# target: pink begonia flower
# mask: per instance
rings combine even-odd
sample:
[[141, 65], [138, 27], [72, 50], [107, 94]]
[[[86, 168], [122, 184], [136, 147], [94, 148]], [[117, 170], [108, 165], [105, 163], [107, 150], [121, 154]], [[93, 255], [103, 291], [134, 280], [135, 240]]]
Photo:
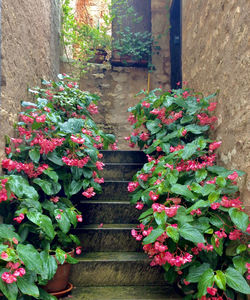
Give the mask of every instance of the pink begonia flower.
[[182, 136], [185, 136], [187, 134], [187, 130], [185, 128], [182, 132]]
[[79, 255], [80, 255], [82, 251], [82, 247], [80, 246], [79, 245], [76, 249], [76, 254]]
[[238, 174], [235, 170], [233, 173], [227, 176], [228, 179], [233, 180], [234, 180], [238, 178]]
[[76, 215], [76, 216], [78, 222], [82, 222], [83, 221], [82, 216], [83, 215]]
[[217, 105], [217, 103], [215, 102], [211, 102], [208, 108], [206, 108], [210, 111], [214, 111]]
[[141, 210], [143, 209], [144, 205], [142, 202], [137, 202], [136, 209]]
[[208, 287], [207, 289], [207, 293], [209, 293], [209, 294], [214, 296], [215, 294], [216, 296], [217, 290], [217, 289], [212, 287]]
[[3, 251], [1, 254], [1, 258], [3, 259], [7, 259], [8, 258], [8, 254], [7, 253]]
[[88, 198], [89, 198], [93, 197], [96, 193], [95, 194], [94, 189], [95, 188], [91, 187], [87, 189], [81, 194], [84, 196]]
[[62, 219], [61, 218], [61, 214], [58, 214], [55, 218], [58, 220]]

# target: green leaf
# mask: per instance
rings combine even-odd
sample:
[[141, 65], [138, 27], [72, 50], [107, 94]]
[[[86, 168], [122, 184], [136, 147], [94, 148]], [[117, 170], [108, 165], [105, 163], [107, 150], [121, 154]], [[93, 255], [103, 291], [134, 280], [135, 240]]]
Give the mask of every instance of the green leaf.
[[69, 219], [68, 218], [67, 214], [64, 212], [62, 212], [58, 209], [57, 208], [54, 212], [54, 215], [55, 217], [59, 215], [61, 216], [60, 218], [56, 218], [56, 219], [61, 230], [66, 234], [70, 230], [71, 224]]
[[205, 184], [205, 186], [203, 186], [203, 190], [202, 192], [203, 196], [204, 196], [208, 195], [214, 191], [215, 191], [215, 185], [213, 184]]
[[245, 232], [247, 228], [249, 223], [249, 219], [247, 214], [240, 210], [236, 208], [230, 208], [229, 210], [229, 214], [233, 223], [241, 230], [244, 232]]
[[42, 262], [43, 262], [43, 273], [41, 274], [43, 279], [47, 280], [51, 280], [54, 276], [56, 272], [58, 266], [56, 260], [54, 256], [50, 255], [49, 255], [48, 251], [42, 251], [40, 254]]
[[219, 199], [220, 193], [218, 191], [214, 191], [210, 193], [208, 197], [208, 200], [212, 203]]
[[19, 236], [15, 231], [15, 228], [11, 225], [4, 224], [0, 224], [0, 239], [7, 239], [12, 241], [13, 238], [15, 238], [19, 241], [21, 240]]
[[186, 278], [186, 280], [192, 283], [198, 282], [203, 273], [208, 269], [209, 269], [210, 265], [208, 263], [204, 263], [198, 267], [196, 265], [191, 267], [190, 266], [189, 273]]
[[34, 282], [34, 278], [33, 276], [29, 274], [26, 274], [22, 277], [18, 277], [17, 280], [17, 285], [21, 292], [26, 295], [32, 296], [36, 298], [38, 298], [40, 293], [38, 288]]
[[226, 255], [229, 256], [236, 256], [237, 254], [236, 250], [239, 245], [240, 245], [240, 241], [238, 240], [230, 240], [226, 249]]
[[220, 239], [219, 247], [217, 247], [215, 242], [215, 238], [216, 237], [212, 236], [211, 241], [212, 244], [214, 249], [219, 256], [222, 256], [223, 252], [223, 241], [224, 240]]
[[165, 231], [165, 230], [159, 227], [153, 230], [152, 231], [148, 236], [143, 239], [143, 244], [146, 245], [144, 244], [149, 244], [155, 242], [158, 237], [162, 235]]
[[96, 161], [98, 160], [97, 151], [96, 149], [85, 148], [84, 150], [91, 159], [91, 160]]
[[159, 127], [159, 124], [162, 122], [158, 119], [154, 119], [156, 120], [151, 120], [146, 122], [146, 125], [147, 129], [152, 133], [150, 134], [155, 134], [161, 130], [161, 127]]
[[155, 220], [158, 225], [162, 225], [166, 224], [167, 216], [165, 212], [165, 211], [160, 212], [162, 213], [155, 212], [154, 215]]
[[55, 164], [61, 166], [65, 165], [64, 164], [61, 158], [62, 157], [57, 156], [56, 152], [54, 151], [47, 154], [48, 161], [49, 160], [51, 161]]
[[189, 213], [193, 210], [195, 210], [199, 208], [208, 207], [210, 206], [210, 203], [207, 202], [209, 201], [199, 200], [189, 208], [185, 211], [188, 213]]
[[144, 212], [139, 216], [139, 220], [141, 220], [148, 216], [153, 214], [153, 210], [154, 209], [150, 208]]
[[44, 233], [52, 240], [53, 240], [55, 236], [55, 232], [53, 227], [51, 219], [48, 216], [44, 215], [37, 211], [29, 211], [27, 215], [27, 218], [32, 222], [41, 228]]
[[[18, 291], [17, 285], [14, 281], [12, 284], [6, 284], [6, 283], [2, 281], [2, 278], [0, 281], [0, 289], [4, 295], [5, 295], [8, 300], [15, 300], [17, 299]], [[4, 272], [8, 272], [10, 270], [8, 269], [1, 269], [0, 272], [0, 277]]]
[[40, 178], [36, 178], [32, 181], [36, 184], [39, 185], [44, 192], [45, 194], [49, 195], [53, 195], [52, 185], [51, 182], [47, 181], [48, 180], [43, 180]]
[[81, 119], [71, 118], [66, 121], [67, 122], [61, 123], [59, 124], [60, 128], [60, 131], [67, 133], [71, 133], [73, 134], [80, 133], [82, 128], [83, 128], [85, 124], [84, 125], [84, 120]]
[[66, 215], [67, 213], [68, 218], [75, 228], [77, 224], [77, 220], [76, 215], [73, 209], [69, 208], [67, 208], [66, 210], [65, 208]]
[[205, 169], [201, 169], [197, 171], [196, 170], [195, 175], [196, 181], [199, 183], [207, 177], [207, 171]]
[[66, 256], [66, 252], [59, 248], [57, 248], [56, 251], [56, 258], [60, 264], [63, 264], [65, 262]]
[[21, 244], [18, 244], [17, 247], [17, 252], [20, 258], [24, 263], [24, 264], [29, 270], [34, 271], [39, 274], [42, 274], [43, 270], [43, 264], [39, 253], [35, 248], [33, 245], [29, 244], [25, 245]]
[[226, 290], [226, 276], [222, 271], [218, 270], [217, 269], [216, 274], [214, 277], [215, 282], [220, 289], [225, 290]]
[[227, 183], [225, 178], [221, 176], [218, 176], [216, 179], [216, 184], [221, 187], [227, 186], [226, 185]]
[[192, 121], [194, 117], [189, 115], [182, 117], [181, 121], [179, 122], [182, 124], [186, 124], [192, 122]]
[[240, 244], [236, 249], [236, 253], [239, 254], [247, 250], [247, 246], [244, 244]]
[[39, 196], [37, 192], [34, 187], [30, 185], [28, 181], [23, 177], [18, 175], [11, 175], [9, 180], [7, 184], [11, 190], [17, 197], [22, 198], [27, 198], [35, 200], [39, 200]]
[[47, 169], [43, 171], [43, 174], [45, 174], [53, 180], [53, 181], [58, 182], [58, 176], [56, 172], [48, 169]]
[[193, 221], [193, 217], [191, 215], [187, 215], [186, 210], [183, 206], [182, 206], [178, 208], [176, 216], [173, 218], [176, 219], [178, 222], [179, 226], [183, 226], [181, 225], [189, 222], [192, 222]]
[[195, 198], [192, 192], [188, 189], [186, 185], [176, 184], [174, 184], [171, 188], [171, 192], [177, 194], [177, 195], [181, 195], [191, 199]]
[[191, 132], [195, 134], [201, 134], [203, 132], [207, 131], [209, 128], [209, 126], [201, 126], [193, 124], [192, 125], [188, 125], [184, 128], [189, 132]]
[[241, 273], [243, 276], [246, 271], [247, 271], [246, 264], [248, 261], [247, 259], [241, 256], [237, 256], [233, 258], [233, 262], [235, 269]]
[[29, 155], [30, 159], [36, 163], [38, 163], [40, 159], [40, 153], [39, 149], [35, 147], [36, 148], [34, 148], [30, 150], [29, 151]]
[[78, 193], [82, 188], [82, 181], [78, 181], [72, 180], [69, 186], [69, 191], [68, 189], [69, 196], [71, 196]]
[[196, 152], [197, 146], [198, 145], [192, 144], [188, 144], [184, 147], [183, 152], [181, 156], [182, 158], [183, 159], [185, 160], [188, 159]]
[[250, 288], [244, 277], [240, 274], [240, 272], [231, 267], [230, 267], [226, 270], [225, 275], [226, 275], [227, 285], [236, 291], [245, 294], [250, 294]]
[[167, 228], [167, 232], [166, 230], [168, 236], [176, 243], [178, 243], [179, 239], [179, 234], [178, 229], [172, 226], [168, 226]]
[[200, 232], [200, 231], [195, 228], [187, 223], [180, 227], [179, 232], [181, 236], [185, 239], [190, 241], [194, 243], [204, 243], [205, 241], [204, 237], [203, 236]]
[[69, 255], [67, 255], [66, 262], [71, 264], [75, 264], [79, 263], [79, 261], [73, 257], [72, 257]]
[[47, 300], [57, 300], [57, 299], [56, 297], [49, 294], [42, 288], [39, 288], [40, 298], [38, 299]]
[[207, 287], [211, 287], [213, 285], [214, 279], [214, 273], [212, 269], [210, 268], [203, 273], [199, 280], [198, 285], [198, 298], [201, 298], [202, 296], [207, 294]]

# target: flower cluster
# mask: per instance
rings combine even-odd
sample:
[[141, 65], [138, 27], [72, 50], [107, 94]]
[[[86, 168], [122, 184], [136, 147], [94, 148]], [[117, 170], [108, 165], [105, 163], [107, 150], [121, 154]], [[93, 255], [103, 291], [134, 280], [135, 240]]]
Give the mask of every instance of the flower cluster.
[[163, 92], [159, 89], [149, 92], [141, 92], [145, 96], [136, 106], [129, 108], [130, 115], [129, 120], [133, 127], [132, 135], [125, 138], [133, 147], [137, 144], [146, 154], [148, 161], [134, 176], [128, 187], [128, 191], [132, 193], [131, 203], [136, 205], [136, 209], [142, 210], [139, 220], [141, 225], [131, 231], [132, 236], [143, 244], [143, 249], [148, 255], [151, 260], [151, 266], [159, 265], [163, 267], [166, 272], [165, 277], [168, 283], [181, 282], [185, 291], [192, 294], [192, 299], [229, 299], [225, 291], [230, 290], [231, 295], [238, 293], [249, 294], [250, 290], [244, 276], [249, 278], [249, 265], [245, 268], [241, 267], [247, 263], [247, 243], [243, 236], [250, 233], [249, 219], [240, 200], [237, 184], [237, 179], [245, 173], [238, 170], [231, 171], [216, 165], [216, 150], [221, 146], [221, 141], [211, 141], [208, 135], [208, 130], [212, 129], [217, 118], [209, 114], [216, 109], [216, 102], [208, 102], [211, 97], [199, 98], [188, 89]]

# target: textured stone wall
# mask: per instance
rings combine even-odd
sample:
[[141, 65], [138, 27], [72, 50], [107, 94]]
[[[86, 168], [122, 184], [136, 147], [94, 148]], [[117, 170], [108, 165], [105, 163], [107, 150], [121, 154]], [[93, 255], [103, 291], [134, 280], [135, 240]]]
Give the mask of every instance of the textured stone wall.
[[217, 125], [213, 134], [215, 138], [223, 142], [219, 152], [219, 158], [220, 162], [230, 169], [235, 168], [244, 170], [248, 174], [240, 181], [241, 189], [241, 194], [249, 213], [250, 211], [250, 128], [249, 124], [250, 116], [249, 96], [250, 92], [249, 86], [250, 78], [250, 55], [249, 36], [250, 20], [249, 16], [250, 6], [250, 0], [208, 0], [204, 1], [196, 0], [183, 0], [183, 80], [188, 81], [190, 87], [207, 95], [219, 90], [219, 95], [217, 98], [218, 106], [215, 112], [219, 120]]
[[17, 115], [20, 110], [20, 100], [27, 99], [27, 88], [39, 84], [41, 78], [50, 78], [55, 76], [59, 71], [59, 61], [60, 43], [59, 39], [60, 19], [60, 15], [59, 0], [2, 0], [2, 63], [1, 101], [0, 106], [0, 159], [4, 154], [4, 134], [13, 136], [12, 124], [17, 121]]

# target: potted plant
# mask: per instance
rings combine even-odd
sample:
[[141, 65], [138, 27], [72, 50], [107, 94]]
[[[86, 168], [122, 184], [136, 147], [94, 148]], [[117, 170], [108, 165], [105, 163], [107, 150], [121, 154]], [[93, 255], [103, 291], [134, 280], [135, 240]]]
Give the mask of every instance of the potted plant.
[[139, 216], [140, 225], [132, 231], [132, 236], [142, 242], [144, 251], [151, 257], [151, 266], [159, 265], [164, 268], [166, 281], [177, 286], [183, 290], [186, 299], [236, 299], [237, 294], [243, 296], [250, 293], [250, 289], [246, 280], [250, 277], [250, 269], [247, 240], [250, 232], [249, 219], [240, 200], [237, 184], [237, 178], [245, 173], [238, 170], [229, 170], [216, 164], [216, 155], [215, 150], [220, 147], [221, 142], [210, 139], [208, 135], [208, 130], [213, 128], [213, 123], [218, 119], [210, 114], [216, 107], [216, 102], [209, 101], [214, 95], [204, 97], [200, 94], [194, 94], [187, 88], [164, 92], [159, 89], [149, 93], [141, 92], [145, 97], [135, 106], [129, 109], [131, 114], [129, 120], [134, 129], [132, 135], [126, 138], [132, 147], [136, 144], [148, 155], [148, 161], [128, 185], [128, 189], [132, 194], [132, 203], [136, 205], [137, 209], [148, 208]]
[[[99, 100], [98, 96], [79, 90], [76, 84], [65, 74], [59, 74], [59, 82], [49, 81], [43, 81], [43, 88], [29, 89], [35, 97], [35, 102], [21, 102], [26, 111], [20, 112], [20, 120], [16, 126], [16, 138], [6, 137], [6, 154], [7, 158], [2, 161], [2, 167], [7, 177], [2, 178], [0, 212], [3, 217], [4, 225], [16, 233], [15, 239], [21, 242], [15, 247], [11, 241], [8, 252], [6, 246], [2, 246], [2, 253], [6, 252], [8, 256], [1, 254], [4, 262], [8, 262], [9, 253], [13, 253], [17, 262], [22, 261], [27, 271], [32, 273], [33, 282], [41, 286], [47, 284], [48, 280], [52, 279], [59, 265], [78, 262], [68, 253], [74, 249], [78, 255], [81, 251], [80, 242], [76, 236], [70, 233], [70, 229], [83, 220], [81, 214], [72, 202], [71, 197], [80, 192], [86, 197], [91, 198], [96, 192], [100, 194], [103, 180], [99, 175], [99, 171], [105, 165], [101, 162], [102, 154], [98, 151], [111, 145], [112, 149], [116, 148], [115, 137], [100, 130], [93, 120], [92, 115], [98, 113], [97, 102]], [[1, 281], [0, 288], [6, 296], [6, 287], [17, 289], [13, 282], [4, 283]], [[60, 287], [52, 291], [48, 285], [45, 289], [51, 292], [57, 292]], [[2, 237], [9, 240], [13, 237], [7, 235]], [[43, 290], [35, 290], [42, 294], [47, 293]], [[16, 291], [10, 299], [16, 299]], [[64, 281], [63, 288], [68, 282]], [[17, 256], [12, 252], [16, 250]], [[25, 294], [19, 286], [21, 292]]]

